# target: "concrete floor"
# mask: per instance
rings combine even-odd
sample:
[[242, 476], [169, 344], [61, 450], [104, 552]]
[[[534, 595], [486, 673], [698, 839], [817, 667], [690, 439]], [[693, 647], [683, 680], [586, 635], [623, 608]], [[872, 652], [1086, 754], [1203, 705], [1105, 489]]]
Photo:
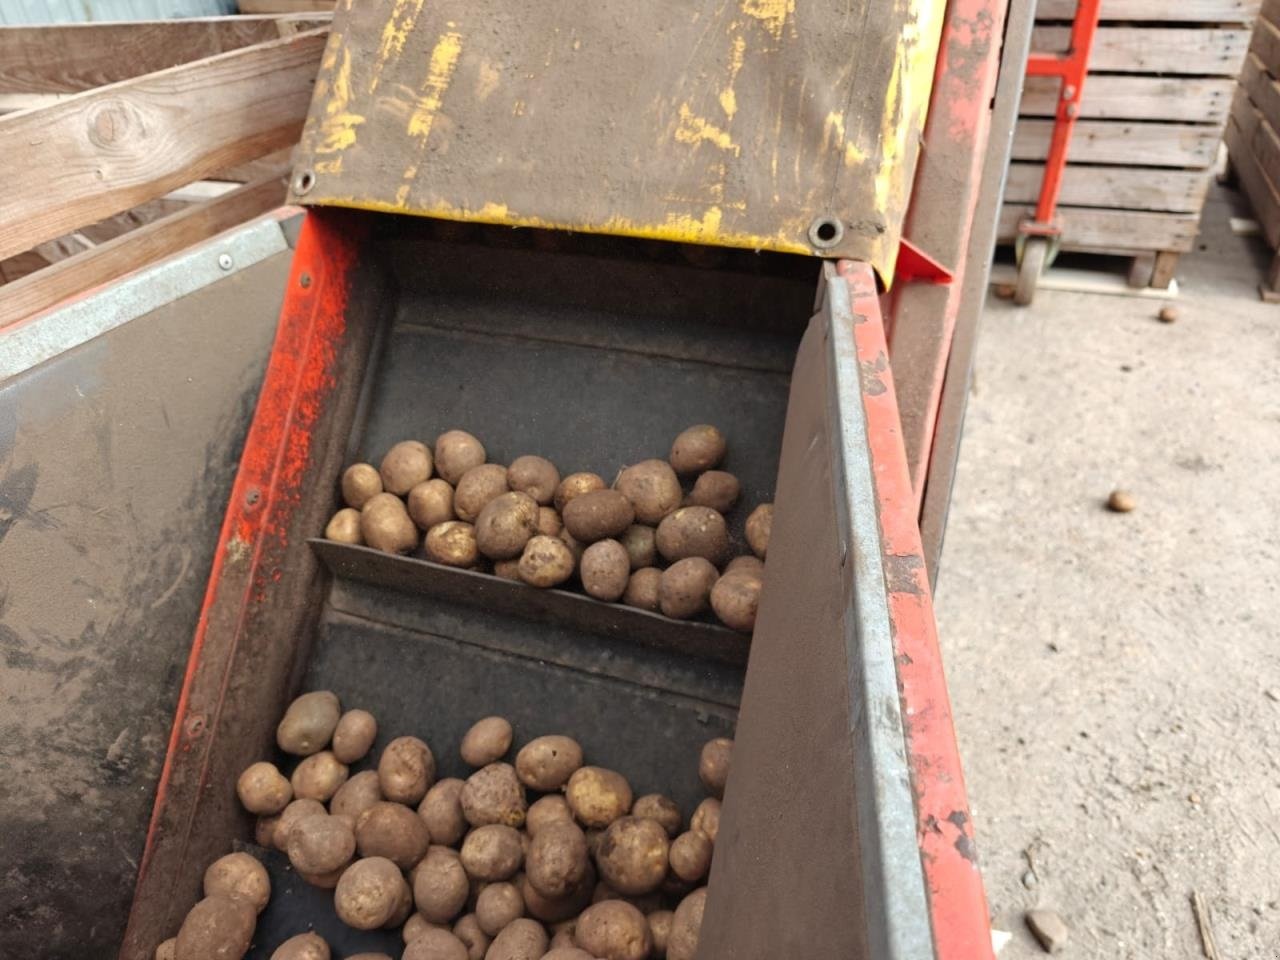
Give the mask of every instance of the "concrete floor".
[[[1182, 259], [1177, 323], [1156, 322], [1160, 301], [1043, 291], [1028, 310], [992, 300], [984, 321], [937, 598], [937, 610], [993, 924], [1014, 934], [1000, 960], [1044, 956], [1022, 922], [1025, 909], [1039, 905], [1059, 911], [1071, 929], [1066, 957], [1200, 959], [1201, 945], [1190, 897], [1199, 890], [1209, 907], [1217, 949], [1223, 960], [1280, 957], [1280, 306], [1261, 304], [1255, 290], [1268, 256], [1258, 240], [1236, 238], [1226, 226], [1236, 195], [1215, 189], [1205, 216], [1200, 250]], [[1133, 492], [1138, 508], [1127, 516], [1107, 512], [1101, 504], [1117, 485]]]

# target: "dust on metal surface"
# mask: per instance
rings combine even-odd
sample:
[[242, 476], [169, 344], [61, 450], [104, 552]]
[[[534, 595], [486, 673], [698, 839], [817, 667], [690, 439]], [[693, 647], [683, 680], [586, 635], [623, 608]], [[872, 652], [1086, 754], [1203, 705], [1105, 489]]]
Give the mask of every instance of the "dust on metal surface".
[[940, 0], [830, 0], [799, 4], [792, 0], [705, 0], [636, 4], [615, 0], [578, 0], [522, 7], [518, 17], [497, 0], [402, 0], [380, 5], [345, 1], [336, 15], [295, 167], [293, 195], [297, 201], [481, 222], [629, 235], [658, 239], [860, 259], [872, 263], [884, 281], [891, 277], [927, 109], [945, 4]]

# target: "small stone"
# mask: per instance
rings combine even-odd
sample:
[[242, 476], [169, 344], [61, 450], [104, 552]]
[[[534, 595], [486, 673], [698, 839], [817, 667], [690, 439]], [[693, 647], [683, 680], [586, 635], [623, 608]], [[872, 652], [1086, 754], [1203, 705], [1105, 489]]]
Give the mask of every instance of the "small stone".
[[1033, 870], [1028, 870], [1022, 875], [1021, 882], [1024, 887], [1028, 889], [1032, 889], [1037, 885], [1038, 879]]
[[1171, 305], [1166, 305], [1161, 308], [1157, 316], [1160, 322], [1168, 324], [1176, 322], [1179, 316], [1177, 308]]
[[1060, 951], [1068, 941], [1069, 931], [1064, 921], [1055, 911], [1042, 908], [1027, 910], [1025, 917], [1026, 924], [1045, 951], [1052, 954]]
[[1127, 513], [1133, 511], [1136, 506], [1136, 501], [1130, 493], [1122, 489], [1115, 489], [1109, 496], [1106, 504], [1108, 509], [1113, 512], [1120, 513]]
[[1189, 794], [1187, 798], [1190, 803], [1197, 806], [1201, 804], [1201, 799], [1198, 793], [1193, 792]]

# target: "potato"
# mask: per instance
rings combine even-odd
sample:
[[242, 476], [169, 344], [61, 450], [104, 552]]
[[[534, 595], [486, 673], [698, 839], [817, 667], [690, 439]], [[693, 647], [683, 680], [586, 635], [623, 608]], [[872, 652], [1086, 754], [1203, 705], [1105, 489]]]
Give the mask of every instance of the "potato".
[[592, 903], [597, 903], [606, 900], [623, 900], [629, 903], [645, 915], [661, 908], [664, 901], [660, 890], [645, 895], [635, 896], [626, 896], [618, 891], [605, 881], [601, 881], [597, 885], [592, 898]]
[[757, 557], [753, 555], [742, 555], [732, 559], [727, 565], [724, 570], [725, 574], [737, 571], [752, 572], [763, 577], [764, 566], [763, 562]]
[[368, 463], [357, 463], [348, 467], [344, 472], [341, 479], [342, 498], [348, 507], [360, 510], [369, 499], [383, 491], [383, 484], [378, 470]]
[[297, 766], [291, 778], [291, 782], [294, 795], [300, 799], [314, 799], [326, 803], [346, 781], [349, 771], [347, 766], [339, 762], [331, 751], [325, 750], [307, 757]]
[[176, 937], [173, 937], [161, 942], [156, 948], [154, 955], [154, 960], [176, 960]]
[[553, 949], [542, 955], [542, 960], [595, 960], [595, 958], [584, 950], [578, 947], [570, 945], [554, 945], [553, 939]]
[[546, 952], [548, 941], [547, 933], [541, 924], [531, 919], [520, 918], [507, 925], [494, 939], [486, 955], [485, 960], [539, 960]]
[[418, 528], [424, 532], [439, 524], [456, 519], [453, 503], [454, 490], [444, 479], [434, 478], [417, 485], [410, 490], [407, 497], [407, 511]]
[[477, 562], [478, 550], [473, 524], [461, 521], [449, 521], [430, 528], [424, 541], [424, 552], [427, 559], [445, 565], [462, 568], [470, 568]]
[[412, 440], [396, 443], [385, 455], [379, 468], [383, 489], [389, 493], [399, 496], [404, 496], [415, 486], [429, 479], [433, 471], [433, 456], [431, 450], [421, 442]]
[[524, 788], [511, 765], [504, 763], [493, 763], [482, 768], [467, 779], [460, 795], [461, 806], [468, 822], [475, 827], [491, 824], [503, 824], [516, 828], [523, 826], [527, 804]]
[[617, 536], [626, 530], [635, 520], [634, 510], [629, 500], [618, 491], [605, 489], [581, 494], [570, 501], [561, 513], [565, 528], [577, 541], [587, 544], [603, 539]]
[[309, 817], [326, 815], [327, 811], [322, 803], [314, 799], [302, 799], [293, 801], [287, 805], [279, 817], [273, 837], [272, 845], [279, 850], [287, 853], [289, 837], [293, 828], [296, 824]]
[[728, 513], [736, 503], [740, 495], [741, 490], [739, 481], [734, 475], [724, 471], [712, 470], [699, 475], [690, 494], [685, 501], [685, 505], [708, 507], [722, 514]]
[[311, 874], [299, 872], [299, 876], [310, 885], [321, 889], [334, 890], [347, 868], [347, 864], [331, 872], [322, 874]]
[[550, 931], [552, 935], [549, 946], [552, 951], [558, 948], [571, 948], [578, 949], [573, 938], [573, 933], [576, 926], [576, 918], [551, 925]]
[[563, 516], [566, 505], [580, 495], [590, 492], [605, 489], [607, 485], [599, 475], [588, 472], [578, 472], [565, 477], [558, 486], [554, 498], [555, 509]]
[[507, 882], [489, 883], [480, 893], [477, 899], [475, 915], [481, 930], [489, 936], [495, 936], [511, 922], [524, 915], [524, 902], [516, 886]]
[[321, 751], [328, 745], [340, 719], [341, 711], [338, 697], [330, 691], [313, 691], [300, 696], [291, 703], [277, 727], [276, 736], [277, 744], [284, 752], [301, 756], [307, 756]]
[[340, 817], [323, 814], [308, 816], [297, 821], [288, 832], [286, 851], [294, 868], [302, 875], [324, 875], [345, 867], [352, 859], [356, 851], [356, 837], [348, 823]]
[[326, 526], [323, 537], [331, 541], [348, 544], [361, 545], [365, 542], [361, 533], [361, 512], [349, 507], [338, 510]]
[[588, 953], [603, 960], [647, 960], [652, 946], [652, 940], [647, 920], [637, 908], [623, 900], [606, 900], [588, 907], [579, 918], [575, 930], [575, 941]]
[[547, 735], [535, 739], [524, 746], [517, 755], [515, 765], [517, 775], [521, 782], [532, 789], [542, 792], [557, 790], [565, 784], [573, 772], [583, 765], [583, 752], [581, 747], [573, 738], [557, 735]]
[[519, 578], [530, 585], [541, 588], [550, 588], [565, 582], [572, 576], [576, 565], [576, 560], [572, 550], [563, 540], [553, 536], [535, 535], [526, 543], [518, 564]]
[[471, 878], [488, 882], [506, 881], [517, 872], [523, 860], [523, 848], [519, 834], [514, 828], [501, 824], [489, 824], [474, 829], [465, 837], [460, 854], [462, 865]]
[[435, 780], [436, 766], [433, 754], [427, 744], [414, 736], [398, 737], [389, 743], [383, 751], [378, 763], [379, 784], [385, 799], [406, 804], [417, 804], [425, 795], [427, 790]]
[[659, 889], [668, 867], [669, 840], [665, 829], [657, 821], [633, 816], [626, 816], [613, 821], [606, 830], [597, 855], [597, 863], [601, 876], [620, 893], [627, 896], [640, 896]]
[[467, 471], [486, 462], [486, 451], [478, 439], [465, 431], [451, 430], [440, 435], [435, 442], [435, 465], [437, 473], [450, 484], [456, 486]]
[[526, 877], [536, 891], [548, 899], [563, 899], [573, 893], [581, 884], [587, 872], [589, 858], [586, 839], [582, 830], [573, 822], [554, 822], [543, 826], [532, 840], [526, 867]]
[[280, 820], [280, 814], [270, 816], [258, 817], [255, 824], [255, 842], [258, 846], [270, 848], [274, 845], [274, 836]]
[[679, 834], [682, 821], [682, 817], [679, 808], [674, 801], [661, 794], [649, 794], [636, 799], [631, 810], [631, 815], [656, 821], [661, 825], [669, 837], [673, 838]]
[[703, 424], [689, 427], [677, 436], [671, 449], [669, 460], [676, 473], [683, 475], [699, 473], [710, 470], [719, 465], [726, 453], [726, 442], [722, 433], [712, 425]]
[[708, 605], [710, 593], [719, 576], [711, 562], [701, 557], [689, 557], [673, 564], [662, 573], [659, 585], [659, 606], [664, 615], [678, 619], [689, 619], [705, 611]]
[[456, 845], [462, 838], [468, 826], [459, 800], [465, 782], [456, 778], [447, 778], [436, 783], [428, 791], [418, 808], [418, 813], [428, 828], [432, 843], [447, 846]]
[[655, 536], [655, 543], [658, 551], [666, 560], [673, 562], [691, 557], [702, 557], [714, 564], [721, 562], [728, 550], [728, 534], [723, 516], [711, 508], [699, 506], [679, 508], [659, 524]]
[[403, 870], [409, 870], [424, 857], [432, 840], [426, 823], [410, 808], [401, 804], [383, 801], [375, 804], [361, 813], [356, 822], [355, 839], [361, 857], [386, 857]]
[[373, 715], [363, 710], [349, 710], [341, 716], [332, 736], [332, 751], [334, 756], [340, 763], [351, 764], [363, 758], [372, 746], [377, 734], [377, 723]]
[[560, 474], [556, 467], [548, 460], [539, 456], [526, 455], [515, 458], [508, 469], [507, 482], [511, 490], [526, 493], [540, 505], [550, 504], [560, 483]]
[[597, 878], [596, 872], [592, 864], [588, 862], [586, 873], [581, 884], [574, 891], [564, 898], [544, 898], [530, 883], [527, 875], [522, 875], [517, 884], [524, 900], [526, 911], [530, 916], [547, 923], [557, 923], [577, 916], [590, 902]]
[[461, 757], [468, 765], [478, 768], [500, 760], [509, 750], [512, 744], [513, 732], [510, 722], [500, 716], [490, 716], [477, 721], [464, 735], [460, 749]]
[[633, 506], [636, 520], [642, 524], [655, 525], [680, 506], [683, 495], [679, 479], [669, 463], [658, 459], [650, 459], [625, 468], [614, 483], [614, 488], [623, 494]]
[[674, 912], [668, 937], [666, 953], [667, 960], [695, 960], [697, 952], [700, 929], [705, 907], [706, 887], [697, 889], [684, 898]]
[[484, 506], [497, 497], [508, 492], [506, 468], [498, 464], [482, 464], [467, 471], [457, 485], [454, 495], [454, 509], [459, 519], [468, 522], [475, 522]]
[[381, 856], [356, 860], [343, 873], [337, 884], [334, 896], [335, 910], [344, 923], [359, 930], [372, 930], [381, 927], [392, 917], [400, 903], [401, 889], [405, 882], [398, 867], [390, 860]]
[[358, 815], [383, 799], [377, 771], [367, 770], [358, 773], [348, 779], [338, 790], [330, 800], [329, 811], [331, 815], [349, 816], [356, 819]]
[[745, 526], [745, 535], [749, 545], [756, 556], [762, 560], [766, 558], [770, 538], [773, 515], [773, 503], [766, 503], [757, 506], [748, 517]]
[[509, 559], [495, 561], [493, 567], [493, 575], [515, 582], [523, 582], [519, 570], [520, 558], [511, 558]]
[[221, 896], [236, 900], [243, 900], [253, 907], [255, 913], [260, 913], [270, 900], [271, 886], [266, 869], [255, 857], [243, 852], [235, 852], [219, 858], [206, 869], [203, 878], [203, 890], [205, 897]]
[[418, 544], [418, 531], [408, 514], [403, 501], [388, 492], [375, 495], [367, 502], [361, 512], [361, 534], [366, 545], [383, 552], [404, 554], [412, 550]]
[[435, 924], [428, 920], [422, 914], [414, 912], [408, 917], [401, 931], [403, 940], [406, 945], [418, 936], [430, 929], [448, 929], [448, 924]]
[[665, 957], [670, 932], [673, 918], [673, 912], [669, 910], [660, 910], [649, 914], [646, 918], [649, 926], [652, 942], [652, 957], [660, 959]]
[[709, 793], [718, 799], [723, 799], [725, 787], [730, 767], [733, 739], [720, 737], [708, 741], [701, 750], [698, 770], [700, 779]]
[[292, 798], [292, 788], [289, 782], [272, 763], [259, 762], [251, 765], [239, 776], [236, 787], [238, 796], [242, 804], [249, 812], [261, 815], [269, 815], [281, 812]]
[[714, 846], [718, 832], [721, 808], [721, 801], [713, 797], [709, 797], [701, 802], [692, 815], [690, 823], [691, 829], [704, 834]]
[[383, 924], [383, 929], [396, 929], [402, 927], [414, 912], [415, 905], [410, 885], [406, 881], [399, 889], [399, 897], [396, 908], [393, 912], [391, 917]]
[[573, 823], [573, 816], [563, 796], [558, 794], [551, 794], [541, 798], [529, 806], [526, 817], [526, 831], [530, 837], [535, 837], [540, 830], [550, 824], [557, 823]]
[[537, 534], [552, 537], [558, 536], [563, 528], [562, 520], [559, 513], [554, 508], [547, 506], [540, 506], [538, 511], [537, 528]]
[[615, 602], [624, 594], [630, 575], [630, 563], [626, 549], [618, 540], [604, 539], [592, 544], [584, 551], [579, 571], [584, 588], [589, 595], [604, 602]]
[[619, 773], [599, 767], [588, 766], [579, 768], [571, 776], [566, 787], [566, 799], [577, 820], [587, 827], [605, 827], [629, 811], [633, 797], [631, 787], [625, 778]]
[[468, 960], [483, 960], [491, 943], [491, 938], [481, 930], [475, 914], [467, 914], [459, 919], [453, 928], [453, 933], [466, 945], [468, 952]]
[[308, 932], [291, 937], [278, 946], [271, 956], [270, 960], [330, 960], [331, 956], [330, 948], [324, 939], [314, 932]]
[[431, 928], [427, 930], [408, 944], [401, 956], [403, 960], [467, 960], [468, 949], [465, 943], [451, 932], [447, 930]]
[[214, 895], [199, 901], [186, 916], [176, 937], [175, 952], [179, 960], [239, 960], [249, 949], [255, 929], [257, 914], [248, 902]]
[[639, 524], [633, 524], [620, 536], [619, 540], [627, 551], [631, 570], [653, 566], [656, 560], [655, 532], [653, 528]]
[[660, 587], [662, 571], [655, 567], [645, 567], [632, 572], [621, 600], [625, 605], [655, 612], [660, 611]]
[[669, 854], [669, 861], [672, 872], [682, 880], [692, 884], [703, 880], [709, 871], [713, 848], [709, 839], [703, 834], [695, 830], [690, 830], [677, 837], [671, 844]]
[[570, 549], [573, 559], [575, 568], [580, 561], [587, 545], [577, 540], [571, 535], [567, 529], [562, 529], [559, 538]]
[[418, 910], [426, 920], [435, 923], [447, 923], [457, 916], [466, 904], [470, 891], [470, 883], [457, 853], [450, 848], [432, 845], [413, 873], [413, 896]]
[[501, 560], [520, 556], [529, 540], [536, 534], [538, 508], [534, 500], [525, 493], [511, 492], [501, 495], [488, 502], [482, 509], [475, 523], [475, 533], [478, 550], [489, 559]]

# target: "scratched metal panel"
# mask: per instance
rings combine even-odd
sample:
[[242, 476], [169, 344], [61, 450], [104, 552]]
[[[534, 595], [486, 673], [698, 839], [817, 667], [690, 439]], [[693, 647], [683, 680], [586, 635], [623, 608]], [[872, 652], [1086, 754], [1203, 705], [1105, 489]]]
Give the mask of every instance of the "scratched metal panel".
[[332, 31], [295, 168], [294, 200], [461, 220], [588, 231], [866, 260], [885, 278], [892, 272], [924, 121], [939, 38], [943, 0], [660, 0], [578, 0], [514, 6], [500, 0], [399, 0], [384, 4], [343, 2]]

